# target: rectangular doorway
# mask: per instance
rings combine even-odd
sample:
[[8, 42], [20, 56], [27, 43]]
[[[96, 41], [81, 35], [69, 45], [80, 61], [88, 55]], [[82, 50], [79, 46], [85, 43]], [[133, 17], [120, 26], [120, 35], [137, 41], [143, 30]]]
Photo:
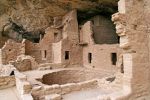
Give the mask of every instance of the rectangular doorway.
[[116, 65], [117, 61], [117, 54], [115, 53], [111, 53], [111, 57], [112, 65]]
[[65, 60], [69, 60], [70, 54], [70, 52], [69, 51], [65, 51]]
[[88, 62], [91, 63], [92, 61], [92, 53], [88, 53]]

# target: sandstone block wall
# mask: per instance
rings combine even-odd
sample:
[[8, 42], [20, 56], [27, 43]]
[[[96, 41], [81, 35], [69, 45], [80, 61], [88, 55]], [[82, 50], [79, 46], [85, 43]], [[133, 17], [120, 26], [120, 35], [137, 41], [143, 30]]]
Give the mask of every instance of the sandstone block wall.
[[16, 82], [15, 81], [15, 76], [0, 76], [0, 89], [3, 89], [15, 86]]
[[[82, 47], [80, 47], [78, 43], [79, 43], [79, 36], [78, 27], [77, 16], [77, 12], [74, 10], [64, 16], [62, 19], [62, 38], [60, 42], [54, 43], [53, 44], [53, 50], [52, 54], [53, 56], [52, 58], [54, 62], [59, 63], [66, 63], [67, 65], [82, 64]], [[67, 59], [64, 57], [66, 56], [66, 52], [68, 52]], [[78, 58], [80, 59], [75, 59]]]
[[53, 63], [62, 63], [62, 57], [61, 59], [62, 55], [61, 53], [63, 52], [61, 52], [62, 48], [62, 41], [55, 43], [52, 44], [52, 53], [53, 59]]
[[[42, 37], [39, 43], [33, 43], [29, 41], [26, 40], [25, 51], [26, 51], [26, 55], [29, 55], [37, 59], [35, 60], [39, 63], [52, 63], [53, 59], [52, 48], [52, 43], [59, 41], [60, 41], [61, 37], [61, 34], [59, 30], [53, 28], [50, 28], [46, 29], [46, 32], [43, 38]], [[56, 36], [56, 39], [54, 35], [56, 34], [59, 36]], [[57, 48], [56, 49], [57, 51]]]
[[[131, 51], [132, 61], [132, 71], [131, 86], [130, 84], [132, 91], [136, 94], [131, 97], [132, 98], [139, 99], [143, 98], [148, 100], [149, 98], [145, 97], [149, 95], [150, 95], [150, 74], [150, 70], [149, 51], [149, 42], [149, 37], [150, 31], [149, 33], [150, 22], [148, 19], [150, 16], [150, 9], [149, 11], [150, 5], [150, 1], [148, 0], [143, 0], [141, 1], [137, 0], [133, 0], [129, 1], [125, 0], [126, 12], [125, 11], [126, 19], [127, 19], [126, 22], [127, 23], [125, 29], [126, 27], [126, 34], [128, 38], [129, 42], [129, 46], [130, 46], [129, 50]], [[131, 72], [129, 69], [126, 73]], [[125, 70], [127, 68], [129, 68], [125, 66]], [[126, 60], [125, 58], [124, 60]]]
[[[49, 44], [50, 43], [59, 42], [62, 38], [61, 29], [54, 28], [50, 27], [49, 27], [45, 30], [45, 34], [41, 41], [40, 40], [41, 46], [45, 47], [47, 42]], [[45, 43], [45, 44], [44, 45], [44, 43]], [[43, 44], [43, 45], [42, 46], [42, 44]]]
[[42, 40], [41, 43], [33, 43], [27, 40], [26, 39], [25, 46], [25, 54], [28, 55], [29, 55], [35, 58], [38, 63], [48, 63], [52, 62], [52, 45], [51, 47], [52, 43], [46, 40], [50, 39], [51, 38], [47, 38], [49, 39], [44, 40], [46, 41]]
[[29, 55], [37, 59], [35, 60], [38, 62], [42, 61], [41, 60], [41, 58], [40, 45], [37, 43], [33, 43], [27, 40], [25, 42], [25, 55]]
[[32, 89], [32, 93], [34, 100], [43, 100], [43, 98], [47, 97], [49, 94], [49, 96], [52, 95], [57, 94], [61, 96], [62, 95], [63, 95], [76, 91], [87, 90], [85, 89], [96, 88], [98, 85], [97, 81], [98, 83], [98, 81], [93, 79], [93, 80], [86, 81], [78, 83], [70, 83], [62, 85], [55, 84], [50, 86], [46, 85], [44, 86], [39, 86], [35, 87]]
[[149, 11], [150, 5], [150, 1], [148, 0], [129, 0], [131, 1], [125, 0], [120, 0], [118, 4], [119, 8], [119, 13], [115, 14], [112, 19], [115, 22], [118, 35], [121, 36], [121, 41], [120, 47], [123, 48], [124, 51], [123, 56], [124, 74], [123, 79], [123, 95], [117, 96], [112, 95], [112, 99], [119, 100], [140, 100], [144, 99], [145, 100], [149, 100], [150, 91], [150, 87], [149, 83], [150, 79], [149, 68], [150, 70], [149, 53], [149, 32], [150, 22], [148, 19], [150, 16], [150, 9]]
[[63, 26], [62, 33], [63, 39], [68, 38], [68, 40], [72, 43], [77, 43], [79, 40], [78, 25], [77, 16], [77, 12], [78, 11], [74, 10], [70, 12], [64, 16], [62, 20]]
[[16, 86], [18, 92], [22, 100], [33, 100], [33, 96], [32, 98], [31, 93], [32, 86], [31, 85], [27, 80], [27, 76], [21, 73], [16, 70], [15, 72]]
[[90, 45], [95, 44], [93, 36], [94, 33], [92, 27], [92, 23], [93, 22], [89, 21], [85, 23], [82, 27], [80, 31], [80, 42], [87, 43], [88, 44], [92, 44]]
[[[54, 28], [50, 28], [50, 27], [46, 29], [45, 32], [46, 33], [42, 39], [39, 44], [40, 44], [40, 50], [42, 58], [41, 59], [41, 63], [45, 63], [44, 62], [48, 63], [52, 63], [53, 61], [53, 56], [52, 43], [54, 43], [59, 42], [62, 38], [61, 30], [56, 29]], [[57, 51], [57, 48], [56, 49]]]
[[18, 43], [12, 40], [8, 40], [5, 44], [1, 50], [2, 50], [2, 60], [3, 64], [7, 64], [10, 62], [8, 61], [13, 61], [17, 59], [17, 56], [22, 55], [26, 54], [25, 53], [25, 44], [23, 43]]
[[14, 67], [18, 70], [22, 72], [23, 71], [27, 71], [35, 69], [39, 68], [38, 67], [38, 63], [34, 60], [36, 59], [30, 56], [22, 55], [21, 55], [19, 56], [18, 56], [16, 60], [12, 62], [9, 63], [15, 66]]
[[[120, 53], [119, 45], [90, 45], [83, 48], [83, 65], [90, 68], [97, 68], [110, 71], [110, 70], [114, 70], [117, 69], [117, 65], [116, 67], [118, 59], [118, 58], [121, 52]], [[89, 62], [89, 53], [91, 53], [91, 62]], [[116, 59], [117, 60], [115, 65], [114, 63], [113, 65], [113, 59]], [[113, 58], [113, 53], [116, 53], [116, 58]]]
[[[112, 70], [117, 69], [116, 65], [117, 65], [117, 61], [115, 65], [114, 63], [113, 65], [113, 60], [114, 58], [115, 59], [114, 57], [113, 59], [113, 52], [114, 54], [115, 52], [116, 56], [116, 60], [118, 60], [118, 58], [121, 52], [122, 52], [120, 48], [119, 50], [119, 45], [115, 44], [97, 44], [95, 43], [93, 35], [94, 35], [93, 29], [91, 21], [89, 21], [85, 23], [82, 27], [80, 33], [80, 42], [87, 43], [87, 45], [83, 46], [83, 65], [87, 67], [99, 68], [101, 69], [108, 70]], [[89, 52], [90, 54], [91, 57], [89, 57]]]
[[[71, 41], [69, 41], [66, 39], [65, 38], [62, 42], [62, 48], [61, 52], [62, 56], [61, 55], [62, 63], [64, 63], [72, 65], [81, 65], [82, 63], [82, 47], [81, 47], [77, 44], [71, 43]], [[65, 52], [68, 51], [69, 51], [69, 59], [65, 59], [65, 54], [66, 56]]]
[[38, 70], [47, 70], [52, 69], [65, 68], [66, 66], [66, 64], [64, 63], [46, 63], [38, 65]]

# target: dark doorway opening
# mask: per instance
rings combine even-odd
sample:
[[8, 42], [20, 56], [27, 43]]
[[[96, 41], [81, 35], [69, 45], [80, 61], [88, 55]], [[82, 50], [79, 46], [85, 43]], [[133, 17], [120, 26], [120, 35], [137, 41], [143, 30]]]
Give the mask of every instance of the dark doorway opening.
[[92, 61], [92, 53], [88, 53], [88, 62], [91, 63]]
[[65, 51], [65, 60], [68, 60], [69, 58], [69, 51]]
[[117, 54], [116, 53], [112, 53], [111, 56], [112, 65], [116, 65], [117, 59]]
[[118, 36], [118, 43], [120, 43], [120, 36]]
[[47, 58], [47, 52], [48, 51], [44, 50], [44, 58]]
[[59, 33], [54, 33], [54, 41], [57, 42], [58, 34]]

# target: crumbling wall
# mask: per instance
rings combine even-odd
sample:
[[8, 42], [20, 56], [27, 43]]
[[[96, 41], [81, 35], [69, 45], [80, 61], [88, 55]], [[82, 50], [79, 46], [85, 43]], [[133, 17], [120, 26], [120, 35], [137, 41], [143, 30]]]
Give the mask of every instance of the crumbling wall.
[[92, 23], [93, 22], [89, 21], [85, 23], [82, 27], [80, 31], [80, 43], [87, 43], [89, 45], [95, 44], [93, 34], [94, 34], [93, 31], [92, 27]]
[[[82, 49], [83, 48], [78, 45], [79, 41], [78, 23], [77, 20], [77, 12], [74, 10], [64, 16], [62, 19], [62, 24], [59, 26], [54, 25], [54, 26], [47, 28], [45, 31], [46, 34], [43, 36], [42, 34], [41, 37], [40, 43], [34, 44], [28, 41], [26, 43], [26, 54], [29, 55], [30, 55], [35, 58], [38, 63], [53, 63], [51, 62], [58, 63], [75, 64], [81, 64], [82, 60], [82, 54], [81, 54]], [[65, 53], [66, 51], [69, 52], [69, 58], [67, 59], [65, 59]], [[80, 58], [81, 59], [76, 59], [76, 58]]]
[[[79, 34], [78, 25], [77, 16], [77, 12], [78, 11], [74, 10], [70, 12], [63, 17], [63, 21], [62, 22], [64, 26], [63, 25], [62, 35], [63, 33], [62, 49], [62, 61], [63, 63], [74, 64], [81, 64], [82, 60], [82, 49], [79, 45], [78, 42], [79, 44]], [[66, 53], [67, 51], [68, 53], [68, 57], [70, 58], [66, 59], [65, 60]], [[77, 58], [79, 59], [76, 59]]]
[[0, 65], [0, 90], [3, 89], [13, 87], [16, 85], [14, 73], [15, 69], [14, 66], [9, 64], [10, 65]]
[[[81, 64], [82, 62], [82, 47], [79, 46], [79, 36], [78, 27], [77, 16], [77, 12], [74, 10], [64, 16], [62, 20], [62, 25], [63, 29], [62, 30], [62, 40], [60, 42], [56, 43], [53, 44], [53, 61], [59, 63], [65, 63], [67, 65], [72, 64], [70, 65], [77, 64]], [[77, 58], [79, 59], [76, 59]]]
[[35, 60], [39, 63], [52, 63], [53, 59], [52, 48], [52, 43], [58, 42], [60, 41], [62, 37], [61, 30], [60, 30], [53, 28], [49, 28], [51, 27], [47, 28], [45, 31], [45, 34], [44, 34], [40, 36], [41, 38], [39, 43], [33, 43], [29, 41], [26, 40], [26, 47], [25, 45], [26, 51], [26, 55], [29, 55], [37, 59]]
[[62, 32], [63, 38], [63, 39], [68, 38], [68, 39], [71, 43], [75, 43], [79, 42], [79, 37], [78, 26], [77, 15], [77, 11], [76, 10], [72, 10], [72, 11], [65, 15], [62, 20], [63, 28]]
[[22, 43], [18, 43], [12, 40], [8, 40], [5, 44], [2, 49], [2, 60], [3, 64], [8, 64], [10, 60], [11, 61], [15, 61], [17, 58], [17, 56], [22, 55], [26, 54], [25, 53], [25, 45], [24, 40]]
[[[98, 81], [95, 79], [92, 80], [84, 81], [85, 82], [73, 83], [69, 83], [61, 85], [56, 84], [50, 85], [46, 85], [35, 87], [32, 89], [32, 95], [34, 99], [35, 100], [40, 100], [38, 99], [42, 100], [46, 98], [49, 98], [45, 100], [61, 100], [62, 98], [60, 97], [66, 94], [70, 94], [69, 93], [77, 91], [86, 90], [90, 89], [95, 88], [98, 86]], [[56, 95], [56, 97], [54, 96], [53, 98], [53, 95]]]
[[38, 67], [38, 65], [36, 61], [34, 60], [36, 59], [30, 56], [25, 55], [21, 55], [17, 57], [16, 61], [10, 63], [13, 65], [14, 65], [15, 68], [20, 71], [27, 71], [35, 69], [39, 68]]

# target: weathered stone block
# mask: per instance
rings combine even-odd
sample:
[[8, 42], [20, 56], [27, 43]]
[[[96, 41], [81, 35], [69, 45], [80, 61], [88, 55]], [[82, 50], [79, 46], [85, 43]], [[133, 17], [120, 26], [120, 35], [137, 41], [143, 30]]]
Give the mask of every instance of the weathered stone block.
[[45, 100], [61, 100], [62, 96], [61, 98], [61, 95], [57, 94], [50, 94], [52, 95], [47, 95], [45, 96]]

